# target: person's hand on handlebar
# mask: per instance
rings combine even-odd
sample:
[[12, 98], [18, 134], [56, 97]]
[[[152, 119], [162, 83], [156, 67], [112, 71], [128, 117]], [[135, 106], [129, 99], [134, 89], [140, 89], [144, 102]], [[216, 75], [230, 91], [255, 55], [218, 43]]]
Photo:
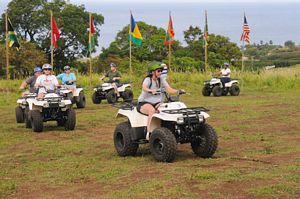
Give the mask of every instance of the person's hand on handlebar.
[[178, 95], [186, 94], [186, 91], [182, 89], [179, 89], [177, 92]]

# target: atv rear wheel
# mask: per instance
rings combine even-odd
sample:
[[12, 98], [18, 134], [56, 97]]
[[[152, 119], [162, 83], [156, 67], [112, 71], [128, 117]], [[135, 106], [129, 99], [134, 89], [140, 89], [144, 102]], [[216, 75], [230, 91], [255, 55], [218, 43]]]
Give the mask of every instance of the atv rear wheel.
[[117, 95], [114, 90], [112, 90], [108, 92], [106, 96], [107, 100], [109, 104], [114, 104], [117, 100]]
[[214, 96], [217, 97], [221, 96], [223, 91], [222, 92], [222, 88], [220, 86], [217, 86], [213, 87], [212, 91]]
[[101, 103], [101, 99], [97, 97], [97, 93], [93, 93], [92, 98], [93, 103], [96, 104], [100, 104]]
[[23, 109], [19, 106], [18, 105], [15, 109], [15, 111], [16, 119], [17, 123], [23, 123], [24, 121], [24, 114]]
[[235, 84], [231, 86], [229, 90], [230, 94], [233, 96], [238, 96], [240, 92], [240, 88], [236, 85]]
[[191, 146], [193, 151], [196, 155], [204, 158], [208, 158], [212, 157], [216, 150], [218, 145], [218, 139], [217, 135], [215, 131], [211, 126], [207, 124], [204, 124], [200, 127], [199, 132], [199, 138], [191, 143]]
[[139, 146], [138, 144], [133, 142], [131, 139], [130, 133], [131, 131], [131, 126], [129, 122], [125, 122], [118, 124], [114, 132], [114, 145], [117, 152], [119, 156], [134, 156], [136, 153]]
[[125, 103], [126, 102], [132, 102], [133, 98], [133, 94], [132, 90], [131, 90], [128, 89], [124, 91], [122, 96]]
[[28, 112], [28, 116], [29, 115], [31, 119], [31, 123], [32, 129], [34, 132], [42, 132], [43, 130], [43, 122], [42, 113], [41, 115], [40, 111], [36, 110], [31, 110]]
[[171, 162], [175, 159], [177, 151], [177, 143], [175, 138], [171, 131], [167, 128], [159, 127], [154, 130], [151, 134], [149, 144], [150, 142], [150, 149], [151, 153], [157, 161], [167, 162]]
[[204, 86], [202, 90], [202, 95], [205, 96], [210, 96], [211, 92], [211, 89], [209, 87], [205, 86]]
[[78, 108], [84, 108], [86, 104], [86, 102], [85, 95], [83, 93], [79, 93], [78, 99], [79, 98], [78, 102], [76, 102], [77, 109]]
[[228, 88], [223, 88], [222, 91], [222, 95], [225, 96], [228, 94], [229, 90]]
[[76, 114], [74, 109], [70, 108], [69, 110], [68, 108], [67, 114], [67, 118], [64, 125], [66, 131], [74, 130], [76, 125]]

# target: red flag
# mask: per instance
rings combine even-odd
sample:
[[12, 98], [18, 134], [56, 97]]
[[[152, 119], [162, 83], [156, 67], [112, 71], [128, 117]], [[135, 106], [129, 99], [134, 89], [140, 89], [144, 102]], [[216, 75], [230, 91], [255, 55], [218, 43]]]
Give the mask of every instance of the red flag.
[[92, 16], [90, 16], [90, 33], [93, 34], [95, 33], [95, 29], [93, 21]]
[[53, 15], [52, 18], [52, 42], [54, 46], [54, 48], [57, 48], [58, 47], [57, 43], [56, 43], [60, 36], [59, 30], [55, 20]]
[[166, 37], [164, 43], [166, 45], [168, 45], [174, 43], [174, 37], [175, 35], [173, 27], [171, 15], [169, 15], [169, 21], [168, 28], [166, 33]]

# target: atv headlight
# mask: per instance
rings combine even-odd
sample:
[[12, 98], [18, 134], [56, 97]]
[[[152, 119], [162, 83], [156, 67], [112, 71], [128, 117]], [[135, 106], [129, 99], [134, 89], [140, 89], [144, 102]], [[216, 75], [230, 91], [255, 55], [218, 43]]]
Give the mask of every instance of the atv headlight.
[[177, 120], [177, 124], [184, 124], [184, 118], [182, 117], [178, 117]]
[[65, 103], [63, 102], [59, 102], [59, 107], [65, 107]]
[[46, 101], [43, 105], [44, 108], [49, 108], [49, 103], [47, 102]]
[[26, 105], [28, 103], [26, 101], [22, 101], [22, 105]]
[[95, 91], [97, 91], [97, 88], [92, 89]]

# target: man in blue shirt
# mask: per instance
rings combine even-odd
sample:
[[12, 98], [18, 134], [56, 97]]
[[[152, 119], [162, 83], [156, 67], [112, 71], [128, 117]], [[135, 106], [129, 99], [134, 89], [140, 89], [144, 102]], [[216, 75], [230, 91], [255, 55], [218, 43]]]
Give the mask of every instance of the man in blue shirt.
[[76, 88], [76, 83], [75, 85], [76, 79], [76, 77], [74, 73], [71, 73], [70, 69], [70, 65], [69, 67], [68, 65], [64, 67], [64, 73], [59, 74], [57, 77], [57, 79], [61, 80], [63, 84], [67, 89], [71, 90], [75, 90]]

